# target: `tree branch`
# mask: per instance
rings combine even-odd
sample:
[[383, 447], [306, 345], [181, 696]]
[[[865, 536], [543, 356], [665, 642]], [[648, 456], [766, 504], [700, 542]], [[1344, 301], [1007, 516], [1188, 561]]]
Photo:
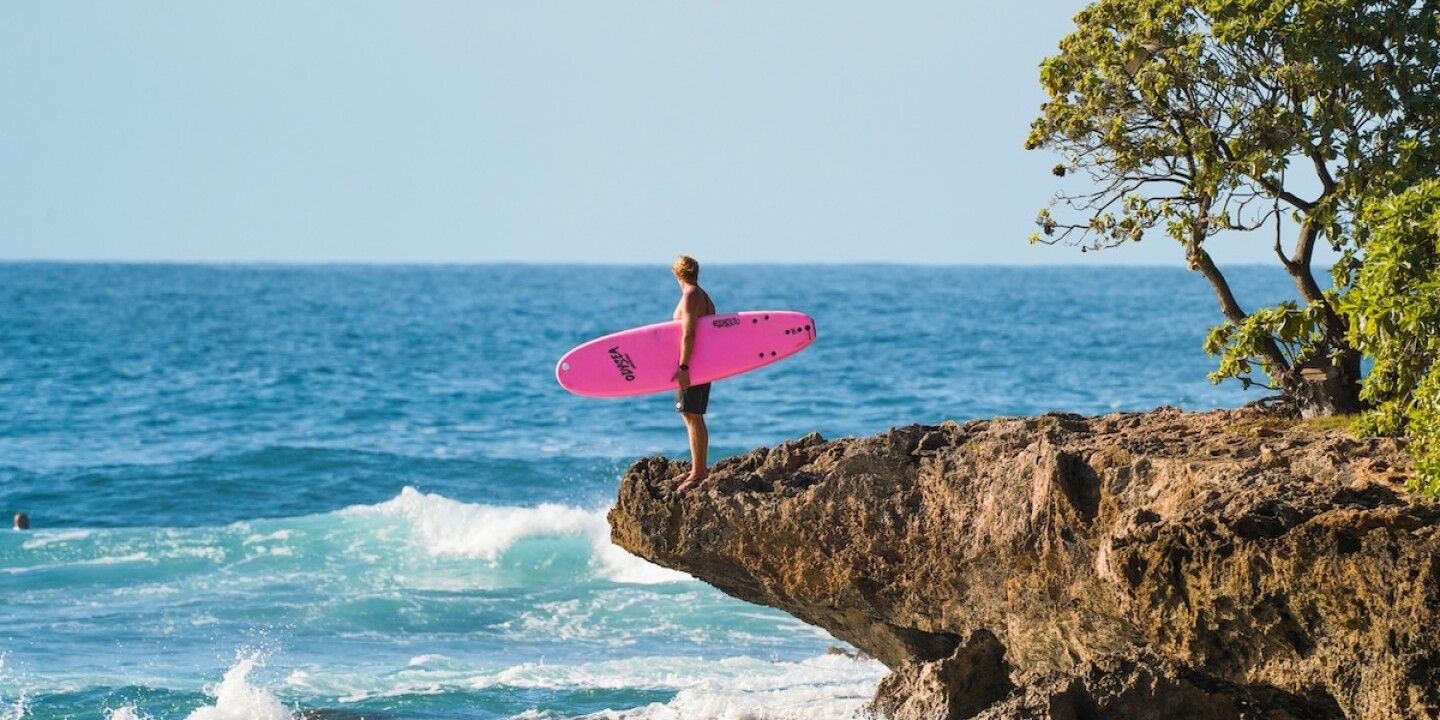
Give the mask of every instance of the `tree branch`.
[[[1192, 226], [1186, 243], [1187, 259], [1191, 265], [1205, 277], [1216, 294], [1222, 313], [1228, 321], [1238, 326], [1249, 316], [1241, 307], [1226, 279], [1202, 245], [1207, 234], [1206, 217], [1211, 202], [1206, 198], [1199, 203], [1202, 211]], [[1261, 344], [1261, 356], [1266, 365], [1267, 373], [1274, 379], [1289, 370], [1289, 364], [1272, 337], [1267, 337]]]
[[[1332, 194], [1336, 187], [1336, 182], [1331, 174], [1319, 149], [1314, 147], [1307, 147], [1307, 154], [1311, 160], [1317, 174], [1322, 184], [1323, 191], [1322, 197]], [[1326, 134], [1328, 140], [1328, 131]]]
[[1318, 203], [1317, 201], [1306, 201], [1268, 178], [1260, 177], [1255, 180], [1264, 188], [1277, 197], [1284, 200], [1299, 209], [1308, 213], [1314, 210]]

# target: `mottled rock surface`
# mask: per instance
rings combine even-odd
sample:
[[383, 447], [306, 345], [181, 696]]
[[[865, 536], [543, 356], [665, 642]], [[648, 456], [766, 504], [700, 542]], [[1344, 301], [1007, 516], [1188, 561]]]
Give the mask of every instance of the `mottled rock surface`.
[[1163, 410], [1092, 417], [1058, 415], [898, 428], [873, 437], [826, 442], [816, 434], [720, 462], [703, 488], [677, 497], [670, 489], [684, 465], [659, 458], [640, 460], [626, 474], [611, 519], [613, 541], [641, 557], [691, 574], [736, 597], [784, 610], [847, 641], [892, 668], [871, 707], [878, 715], [902, 719], [939, 718], [1440, 718], [1440, 507], [1410, 497], [1402, 487], [1410, 465], [1392, 441], [1356, 440], [1347, 431], [1240, 410], [1193, 413]]

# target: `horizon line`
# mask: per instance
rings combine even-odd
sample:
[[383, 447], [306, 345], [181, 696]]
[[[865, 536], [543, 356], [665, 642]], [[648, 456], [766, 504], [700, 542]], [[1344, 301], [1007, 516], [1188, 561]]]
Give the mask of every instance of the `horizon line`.
[[[283, 267], [306, 268], [345, 267], [502, 267], [509, 266], [532, 267], [589, 267], [638, 268], [668, 266], [669, 261], [643, 262], [508, 260], [483, 261], [479, 260], [444, 261], [336, 260], [157, 260], [18, 258], [0, 258], [0, 265], [76, 265], [203, 267]], [[974, 262], [937, 263], [875, 260], [835, 261], [787, 261], [707, 261], [701, 266], [738, 267], [773, 266], [806, 267], [997, 268], [1088, 268], [1189, 269], [1184, 263], [1120, 263], [1098, 262], [1076, 263], [1030, 263]], [[1229, 267], [1272, 267], [1272, 263], [1256, 261], [1217, 263]]]

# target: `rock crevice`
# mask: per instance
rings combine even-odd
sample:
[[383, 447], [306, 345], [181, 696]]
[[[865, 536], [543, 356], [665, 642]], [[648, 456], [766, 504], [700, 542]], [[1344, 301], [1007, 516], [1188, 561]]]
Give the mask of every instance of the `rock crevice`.
[[1093, 417], [1058, 415], [898, 428], [870, 438], [825, 441], [816, 434], [719, 462], [705, 487], [677, 497], [669, 485], [683, 468], [659, 457], [640, 460], [627, 471], [611, 519], [613, 541], [641, 557], [691, 574], [738, 598], [784, 610], [875, 656], [892, 670], [871, 706], [879, 716], [897, 718], [1440, 718], [1440, 511], [1403, 491], [1408, 462], [1394, 442], [1365, 440], [1243, 410], [1194, 413], [1164, 410]]

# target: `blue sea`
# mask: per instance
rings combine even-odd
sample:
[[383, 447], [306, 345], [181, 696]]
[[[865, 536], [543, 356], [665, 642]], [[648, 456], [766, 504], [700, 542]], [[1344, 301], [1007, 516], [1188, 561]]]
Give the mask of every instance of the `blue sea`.
[[[777, 611], [734, 600], [692, 578], [648, 564], [609, 544], [605, 514], [624, 468], [641, 455], [685, 456], [684, 429], [667, 395], [601, 401], [566, 394], [553, 379], [554, 362], [568, 348], [599, 334], [668, 318], [678, 292], [666, 266], [203, 266], [0, 263], [0, 511], [29, 513], [32, 531], [0, 531], [0, 720], [67, 718], [234, 720], [298, 718], [832, 718], [853, 715], [886, 671], [876, 662], [828, 652], [844, 644]], [[716, 457], [818, 431], [828, 438], [876, 433], [895, 425], [1061, 410], [1079, 412], [1232, 406], [1257, 396], [1204, 379], [1212, 365], [1199, 346], [1219, 314], [1207, 284], [1185, 269], [844, 266], [716, 266], [701, 275], [721, 310], [799, 309], [815, 316], [819, 338], [809, 350], [774, 366], [715, 384], [708, 418]], [[1231, 275], [1240, 297], [1252, 305], [1290, 294], [1280, 273], [1239, 267]]]

